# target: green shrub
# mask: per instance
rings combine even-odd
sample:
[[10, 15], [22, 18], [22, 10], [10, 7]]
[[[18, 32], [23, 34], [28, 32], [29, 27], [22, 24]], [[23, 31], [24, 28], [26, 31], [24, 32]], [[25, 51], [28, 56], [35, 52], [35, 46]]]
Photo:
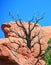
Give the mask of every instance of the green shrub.
[[46, 53], [44, 57], [46, 61], [46, 65], [51, 65], [51, 37], [48, 42], [48, 47], [45, 51]]

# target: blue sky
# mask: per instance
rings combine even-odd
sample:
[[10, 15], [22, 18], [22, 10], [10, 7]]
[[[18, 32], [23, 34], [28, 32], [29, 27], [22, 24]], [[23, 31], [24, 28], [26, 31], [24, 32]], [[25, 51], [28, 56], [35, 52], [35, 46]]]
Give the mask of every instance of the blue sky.
[[12, 21], [12, 20], [8, 13], [9, 13], [9, 10], [16, 18], [18, 13], [19, 14], [23, 21], [27, 21], [32, 18], [32, 17], [34, 14], [35, 13], [37, 17], [40, 17], [44, 12], [45, 14], [44, 19], [40, 21], [39, 22], [40, 25], [45, 26], [51, 26], [51, 0], [0, 0], [0, 38], [4, 37], [4, 35], [1, 29], [1, 25], [6, 22]]

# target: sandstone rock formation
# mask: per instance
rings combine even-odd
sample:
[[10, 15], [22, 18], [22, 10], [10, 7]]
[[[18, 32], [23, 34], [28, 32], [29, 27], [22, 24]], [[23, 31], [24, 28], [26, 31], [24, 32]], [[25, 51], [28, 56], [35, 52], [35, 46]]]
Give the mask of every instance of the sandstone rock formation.
[[[29, 48], [27, 48], [26, 44], [24, 42], [21, 38], [18, 38], [18, 36], [12, 32], [8, 32], [8, 31], [13, 30], [17, 32], [18, 31], [20, 34], [23, 34], [23, 32], [21, 33], [20, 28], [16, 24], [15, 22], [9, 22], [9, 23], [6, 23], [2, 25], [2, 30], [3, 30], [5, 37], [5, 38], [2, 38], [0, 39], [0, 65], [34, 65], [37, 62], [38, 58], [36, 58], [39, 55], [40, 49], [39, 49], [39, 44], [37, 43], [37, 44], [35, 44], [35, 46], [31, 50]], [[43, 44], [41, 45], [42, 54], [47, 47], [49, 45], [47, 43], [49, 38], [51, 38], [51, 27], [42, 27], [41, 26], [37, 24], [38, 31], [40, 29], [40, 32], [42, 32], [40, 34], [42, 36], [41, 43]], [[39, 62], [36, 65], [45, 65], [45, 61], [43, 59], [39, 60]], [[20, 48], [18, 44], [12, 43], [11, 42], [14, 42], [14, 40], [17, 42], [18, 42], [18, 40], [21, 42], [21, 47]], [[27, 30], [28, 25], [27, 23], [23, 22], [24, 25], [24, 24]], [[37, 38], [34, 39], [34, 40], [32, 41], [32, 43], [35, 42], [37, 40]], [[34, 34], [34, 31], [32, 32], [32, 36]], [[19, 47], [19, 50], [18, 47]], [[32, 24], [33, 25], [33, 24]], [[17, 49], [18, 49], [18, 50]]]

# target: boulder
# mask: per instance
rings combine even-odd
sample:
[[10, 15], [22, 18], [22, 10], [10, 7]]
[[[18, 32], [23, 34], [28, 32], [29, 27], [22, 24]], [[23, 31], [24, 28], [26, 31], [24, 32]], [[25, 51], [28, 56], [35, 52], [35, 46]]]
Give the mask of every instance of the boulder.
[[[43, 59], [39, 60], [39, 62], [36, 61], [38, 60], [38, 57], [40, 52], [40, 45], [38, 43], [34, 45], [34, 47], [30, 50], [22, 39], [18, 37], [19, 36], [12, 32], [8, 32], [11, 31], [12, 29], [13, 31], [18, 32], [22, 35], [23, 34], [24, 34], [23, 31], [21, 31], [21, 28], [17, 26], [15, 22], [4, 23], [1, 28], [2, 28], [3, 31], [5, 35], [5, 38], [2, 38], [0, 39], [0, 65], [32, 65], [32, 64], [35, 64], [37, 62], [37, 64], [36, 65], [45, 65], [45, 61]], [[45, 49], [48, 47], [48, 44], [47, 43], [50, 37], [51, 38], [51, 27], [49, 26], [49, 27], [42, 27], [39, 24], [37, 24], [37, 28], [34, 29], [31, 34], [32, 37], [35, 33], [37, 33], [38, 31], [40, 31], [40, 37], [43, 37], [40, 39], [40, 42], [41, 42], [41, 50], [42, 50], [41, 54], [43, 51], [45, 51]], [[23, 24], [25, 26], [28, 33], [28, 30], [27, 29], [28, 29], [28, 23], [23, 22]], [[37, 36], [35, 39], [33, 39], [31, 44], [32, 44], [38, 40]], [[21, 46], [19, 47], [19, 45], [17, 44], [16, 43], [18, 43], [18, 41], [21, 43]], [[32, 23], [31, 28], [32, 28], [33, 25], [33, 23]], [[20, 23], [18, 22], [19, 25]], [[36, 30], [38, 30], [36, 31]], [[16, 41], [14, 42], [14, 41]], [[17, 42], [15, 43], [15, 42]]]

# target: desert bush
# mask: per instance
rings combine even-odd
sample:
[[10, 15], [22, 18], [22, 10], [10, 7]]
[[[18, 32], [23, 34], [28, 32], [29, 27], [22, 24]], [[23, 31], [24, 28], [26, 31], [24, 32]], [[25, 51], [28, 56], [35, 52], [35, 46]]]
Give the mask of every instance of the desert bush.
[[51, 65], [51, 37], [48, 42], [48, 46], [46, 50], [45, 51], [46, 55], [45, 53], [44, 58], [46, 61], [46, 65]]

